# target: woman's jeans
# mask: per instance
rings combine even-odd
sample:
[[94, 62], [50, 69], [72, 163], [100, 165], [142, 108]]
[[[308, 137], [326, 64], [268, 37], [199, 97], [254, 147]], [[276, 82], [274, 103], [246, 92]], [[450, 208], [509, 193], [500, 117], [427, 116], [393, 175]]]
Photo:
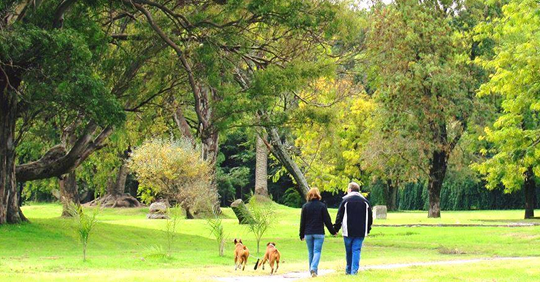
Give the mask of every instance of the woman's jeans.
[[365, 237], [343, 237], [345, 245], [347, 266], [346, 267], [346, 274], [350, 274], [354, 275], [358, 273], [362, 246]]
[[323, 242], [324, 242], [324, 235], [322, 234], [313, 234], [309, 235], [305, 235], [305, 240], [307, 244], [309, 256], [309, 267], [310, 271], [314, 271], [317, 273], [318, 269], [318, 265], [320, 260]]

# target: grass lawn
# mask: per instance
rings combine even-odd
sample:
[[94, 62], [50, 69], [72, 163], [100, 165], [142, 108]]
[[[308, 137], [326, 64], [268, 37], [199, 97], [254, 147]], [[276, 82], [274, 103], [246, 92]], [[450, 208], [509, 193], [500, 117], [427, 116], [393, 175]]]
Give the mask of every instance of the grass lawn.
[[[228, 239], [224, 257], [219, 257], [217, 244], [211, 237], [206, 220], [181, 220], [172, 258], [155, 258], [166, 248], [165, 220], [146, 220], [147, 208], [133, 209], [104, 209], [99, 216], [99, 223], [91, 237], [88, 252], [88, 261], [83, 262], [81, 248], [74, 234], [74, 221], [60, 218], [61, 206], [56, 204], [29, 204], [23, 208], [25, 215], [31, 220], [31, 224], [0, 226], [0, 281], [193, 281], [215, 281], [215, 277], [241, 275], [266, 275], [270, 271], [252, 271], [257, 256], [255, 239], [244, 226], [240, 226], [230, 209], [223, 209], [224, 224]], [[540, 281], [540, 226], [524, 227], [391, 227], [375, 226], [370, 237], [365, 241], [361, 264], [365, 266], [478, 258], [539, 256], [538, 258], [507, 261], [486, 261], [467, 264], [418, 266], [386, 270], [366, 270], [356, 277], [344, 276], [344, 250], [341, 238], [328, 236], [324, 245], [320, 269], [336, 269], [334, 274], [314, 279], [328, 281]], [[282, 255], [281, 273], [307, 269], [307, 249], [297, 236], [300, 210], [273, 204], [276, 214], [275, 222], [261, 242], [264, 247], [267, 241], [275, 241]], [[481, 211], [443, 212], [441, 219], [427, 219], [427, 212], [405, 212], [389, 213], [387, 220], [374, 221], [378, 225], [413, 224], [503, 224], [522, 222], [523, 210], [510, 211]], [[234, 271], [233, 260], [233, 238], [242, 238], [252, 254], [245, 272]], [[527, 220], [531, 222], [540, 223], [540, 220]], [[332, 219], [336, 211], [331, 209]]]

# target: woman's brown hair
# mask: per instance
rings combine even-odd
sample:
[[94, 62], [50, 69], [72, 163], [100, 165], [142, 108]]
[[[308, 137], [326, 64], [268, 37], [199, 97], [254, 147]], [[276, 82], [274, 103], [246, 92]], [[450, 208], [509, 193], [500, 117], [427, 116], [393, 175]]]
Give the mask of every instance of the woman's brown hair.
[[322, 198], [321, 196], [318, 188], [311, 188], [308, 192], [306, 197], [308, 202], [314, 199], [316, 199], [321, 200]]

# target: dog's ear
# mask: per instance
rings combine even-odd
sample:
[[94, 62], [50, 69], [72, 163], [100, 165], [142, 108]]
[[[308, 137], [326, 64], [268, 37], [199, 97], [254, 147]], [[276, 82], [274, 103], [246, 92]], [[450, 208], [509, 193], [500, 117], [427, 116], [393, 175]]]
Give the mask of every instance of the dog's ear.
[[244, 244], [243, 243], [241, 239], [240, 240], [239, 238], [238, 243]]
[[273, 242], [271, 243], [275, 246], [277, 245]]
[[267, 245], [268, 246], [272, 243], [270, 242], [268, 242]]
[[235, 237], [234, 242], [234, 244], [237, 244], [237, 239]]

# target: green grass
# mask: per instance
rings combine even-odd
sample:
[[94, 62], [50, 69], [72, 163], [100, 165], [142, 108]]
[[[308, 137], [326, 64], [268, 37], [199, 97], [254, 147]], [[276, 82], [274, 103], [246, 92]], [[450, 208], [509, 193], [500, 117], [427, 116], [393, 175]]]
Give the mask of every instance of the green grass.
[[[74, 221], [60, 218], [61, 206], [56, 204], [29, 204], [22, 209], [30, 220], [30, 224], [0, 226], [0, 281], [122, 281], [213, 281], [214, 277], [240, 275], [261, 275], [269, 273], [251, 270], [257, 256], [255, 240], [245, 226], [240, 226], [230, 209], [224, 209], [223, 220], [227, 241], [224, 257], [218, 257], [218, 245], [212, 238], [205, 219], [181, 220], [172, 257], [168, 258], [160, 255], [166, 245], [165, 220], [146, 220], [147, 208], [133, 209], [104, 209], [98, 217], [99, 221], [94, 234], [90, 237], [87, 262], [82, 262], [82, 251], [73, 229]], [[381, 227], [375, 226], [370, 237], [366, 239], [362, 255], [362, 265], [371, 265], [435, 261], [504, 256], [540, 256], [540, 226], [524, 227]], [[520, 261], [493, 261], [454, 266], [422, 266], [391, 270], [370, 270], [362, 272], [358, 278], [348, 278], [343, 275], [344, 254], [342, 238], [328, 236], [325, 241], [320, 268], [336, 269], [337, 273], [317, 280], [331, 281], [360, 279], [360, 281], [521, 281], [540, 281], [540, 258]], [[305, 245], [298, 237], [299, 210], [274, 204], [276, 218], [272, 227], [262, 240], [264, 244], [268, 241], [275, 241], [282, 254], [281, 273], [307, 269], [307, 251]], [[407, 212], [389, 213], [387, 220], [375, 221], [377, 225], [392, 224], [505, 224], [522, 221], [523, 211], [480, 211], [442, 212], [442, 219], [428, 219], [425, 212]], [[235, 272], [233, 264], [233, 238], [242, 238], [252, 254], [245, 272]], [[331, 209], [333, 219], [336, 211]], [[540, 223], [540, 220], [526, 221]]]

